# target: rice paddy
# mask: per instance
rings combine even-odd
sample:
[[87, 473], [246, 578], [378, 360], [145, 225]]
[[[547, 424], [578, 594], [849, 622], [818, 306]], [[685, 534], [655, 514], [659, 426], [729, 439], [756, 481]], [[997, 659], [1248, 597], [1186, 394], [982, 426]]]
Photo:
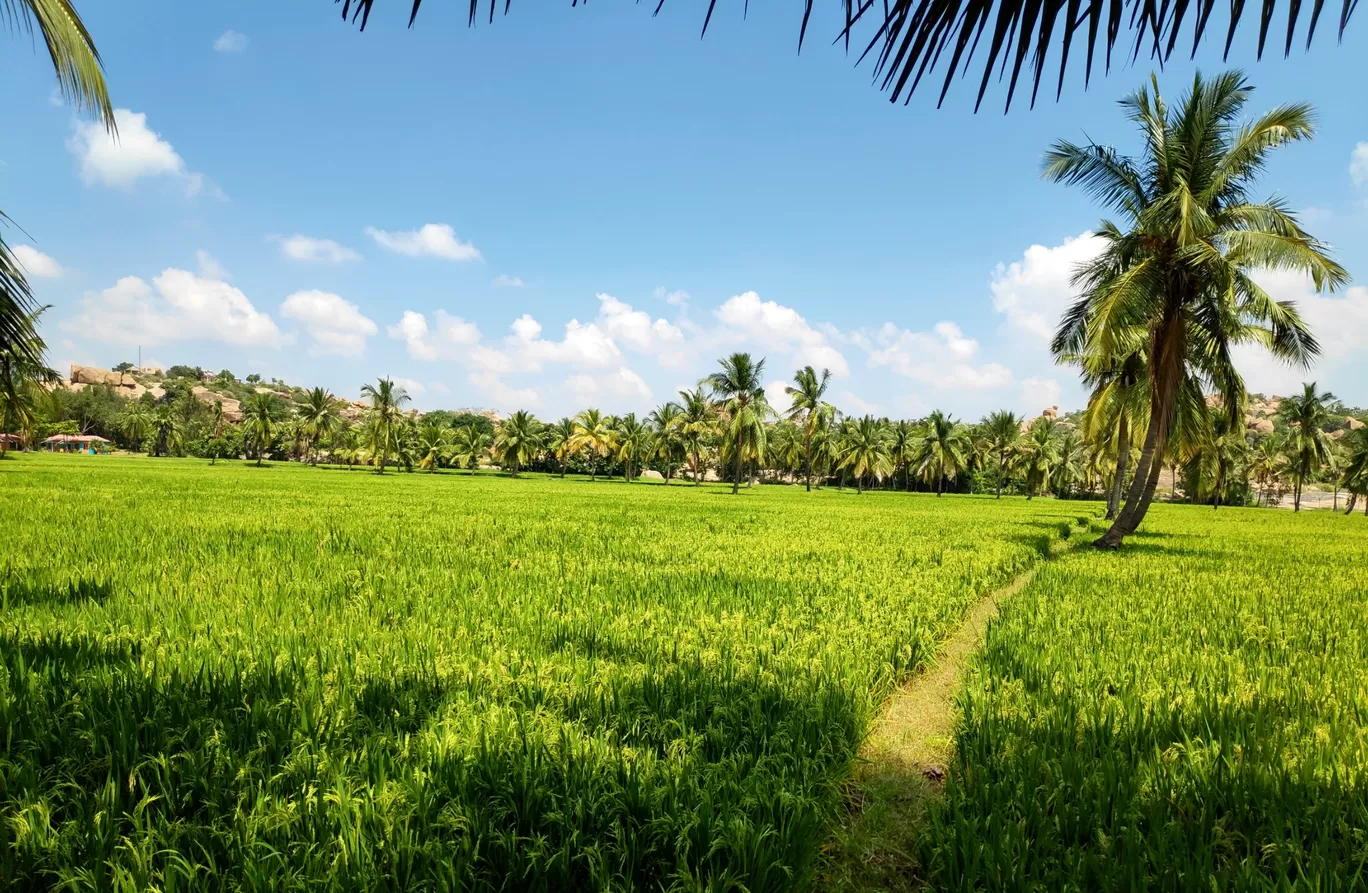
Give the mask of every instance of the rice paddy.
[[1093, 511], [1088, 505], [762, 487], [734, 499], [718, 488], [448, 475], [383, 475], [284, 466], [32, 456], [0, 464], [0, 514], [6, 525], [0, 574], [0, 875], [11, 888], [94, 890], [790, 889], [805, 884], [864, 732], [891, 686], [926, 661], [975, 601], [1036, 562]]

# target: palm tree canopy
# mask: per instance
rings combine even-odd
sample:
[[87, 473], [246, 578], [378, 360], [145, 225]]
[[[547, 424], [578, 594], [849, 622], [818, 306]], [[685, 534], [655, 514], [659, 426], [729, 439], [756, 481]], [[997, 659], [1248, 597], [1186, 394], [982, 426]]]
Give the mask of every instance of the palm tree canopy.
[[[1034, 105], [1039, 88], [1053, 77], [1047, 70], [1052, 52], [1057, 56], [1056, 98], [1061, 95], [1069, 61], [1083, 53], [1082, 73], [1086, 89], [1100, 56], [1103, 71], [1110, 71], [1113, 50], [1119, 40], [1130, 43], [1129, 61], [1135, 62], [1142, 52], [1164, 64], [1181, 45], [1194, 56], [1212, 19], [1215, 1], [1170, 4], [1164, 0], [1053, 0], [886, 0], [881, 4], [840, 0], [829, 5], [837, 8], [841, 26], [836, 36], [847, 52], [858, 50], [857, 63], [872, 56], [874, 83], [894, 101], [908, 101], [926, 76], [941, 70], [940, 101], [944, 100], [957, 72], [966, 76], [986, 31], [990, 40], [982, 43], [983, 66], [974, 108], [978, 109], [996, 70], [999, 81], [1010, 71], [1005, 105], [1009, 108], [1023, 73]], [[1277, 0], [1265, 0], [1261, 7], [1256, 49], [1261, 58], [1271, 35], [1282, 38], [1284, 55], [1290, 54], [1300, 24], [1305, 24], [1305, 46], [1310, 46], [1325, 4], [1319, 0], [1306, 11], [1299, 0], [1288, 0], [1285, 35], [1270, 27], [1277, 9]], [[365, 28], [376, 0], [333, 0], [342, 5], [342, 16]], [[1246, 10], [1245, 0], [1229, 0], [1224, 51], [1228, 54]], [[797, 45], [801, 51], [815, 5], [814, 0], [803, 0]], [[1337, 30], [1341, 36], [1357, 5], [1357, 0], [1340, 0]], [[498, 7], [508, 14], [512, 0], [486, 0], [487, 20], [492, 24]], [[468, 24], [473, 27], [483, 17], [480, 0], [468, 0]], [[409, 26], [413, 25], [424, 0], [408, 0]], [[701, 28], [706, 34], [718, 1], [709, 0]], [[665, 0], [657, 0], [654, 11], [658, 14]]]

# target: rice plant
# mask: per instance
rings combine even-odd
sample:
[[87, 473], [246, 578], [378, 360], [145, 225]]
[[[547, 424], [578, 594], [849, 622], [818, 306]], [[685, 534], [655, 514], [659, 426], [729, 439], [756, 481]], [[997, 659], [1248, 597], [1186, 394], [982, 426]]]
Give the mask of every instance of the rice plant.
[[722, 489], [462, 475], [366, 475], [304, 467], [35, 456], [0, 466], [0, 763], [0, 877], [10, 889], [123, 890], [785, 890], [803, 885], [868, 722], [895, 681], [925, 662], [975, 600], [1033, 564], [1089, 510], [1070, 505], [759, 487], [733, 500]]
[[935, 810], [923, 854], [934, 888], [952, 890], [1346, 890], [1368, 889], [1368, 526], [1361, 518], [1238, 509], [1218, 512], [1163, 506], [1154, 513], [1155, 526], [1117, 555], [1080, 550], [1042, 568], [991, 629], [962, 697], [963, 714], [944, 802]]

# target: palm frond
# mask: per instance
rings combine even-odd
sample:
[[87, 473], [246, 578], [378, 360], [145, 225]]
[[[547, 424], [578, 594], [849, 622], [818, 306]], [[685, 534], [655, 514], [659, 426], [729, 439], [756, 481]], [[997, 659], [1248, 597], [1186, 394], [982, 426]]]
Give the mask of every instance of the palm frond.
[[[942, 72], [938, 102], [943, 102], [957, 74], [963, 78], [982, 48], [983, 67], [974, 107], [978, 110], [996, 71], [998, 81], [1008, 80], [1005, 108], [1009, 108], [1024, 73], [1034, 104], [1053, 55], [1057, 55], [1056, 99], [1062, 92], [1070, 57], [1083, 49], [1083, 86], [1090, 84], [1099, 48], [1103, 51], [1102, 70], [1110, 71], [1113, 50], [1123, 34], [1130, 39], [1129, 61], [1137, 60], [1142, 52], [1161, 66], [1171, 58], [1185, 30], [1191, 37], [1190, 55], [1194, 55], [1208, 27], [1215, 0], [1070, 0], [887, 0], [876, 6], [874, 0], [838, 0], [842, 25], [835, 39], [848, 49], [857, 28], [866, 25], [873, 31], [856, 62], [872, 57], [874, 83], [894, 101], [908, 102], [927, 75]], [[365, 29], [376, 0], [333, 0], [341, 4], [343, 17]], [[1278, 0], [1263, 0], [1256, 51], [1262, 57]], [[1289, 0], [1284, 56], [1290, 54], [1293, 38], [1303, 20], [1301, 0]], [[1246, 0], [1229, 0], [1229, 27], [1224, 46], [1227, 56], [1245, 12]], [[816, 0], [804, 0], [798, 31], [798, 48], [804, 44]], [[1316, 0], [1305, 26], [1307, 47], [1315, 34], [1324, 0]], [[1342, 0], [1338, 31], [1341, 36], [1356, 8], [1357, 0]], [[512, 0], [484, 0], [490, 23], [500, 5], [507, 15]], [[480, 17], [481, 0], [468, 0], [468, 24], [473, 26]], [[408, 25], [413, 26], [423, 0], [410, 0]], [[702, 32], [708, 29], [718, 0], [708, 0]], [[666, 0], [657, 0], [653, 10], [658, 13]]]
[[70, 0], [0, 0], [0, 20], [12, 30], [21, 27], [31, 32], [35, 21], [54, 66], [61, 94], [80, 109], [99, 117], [111, 134], [116, 132], [114, 113], [104, 79], [102, 61], [91, 36]]

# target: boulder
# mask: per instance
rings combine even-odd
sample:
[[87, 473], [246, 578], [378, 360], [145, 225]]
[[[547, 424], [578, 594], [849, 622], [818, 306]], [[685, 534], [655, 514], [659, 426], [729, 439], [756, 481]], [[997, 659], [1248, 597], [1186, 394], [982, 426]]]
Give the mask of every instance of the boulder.
[[1271, 435], [1274, 431], [1274, 425], [1272, 421], [1264, 418], [1252, 419], [1247, 422], [1247, 431], [1260, 435]]
[[1041, 417], [1052, 419], [1056, 419], [1058, 415], [1059, 406], [1052, 406], [1042, 410]]
[[664, 476], [658, 471], [651, 469], [645, 469], [640, 472], [640, 478], [645, 479], [660, 481], [664, 480]]
[[1350, 416], [1346, 418], [1346, 428], [1351, 431], [1359, 430], [1365, 427], [1365, 423], [1354, 417]]
[[89, 367], [73, 364], [70, 373], [70, 381], [74, 384], [107, 385], [114, 387], [130, 387], [135, 384], [131, 376], [117, 372], [93, 367]]

